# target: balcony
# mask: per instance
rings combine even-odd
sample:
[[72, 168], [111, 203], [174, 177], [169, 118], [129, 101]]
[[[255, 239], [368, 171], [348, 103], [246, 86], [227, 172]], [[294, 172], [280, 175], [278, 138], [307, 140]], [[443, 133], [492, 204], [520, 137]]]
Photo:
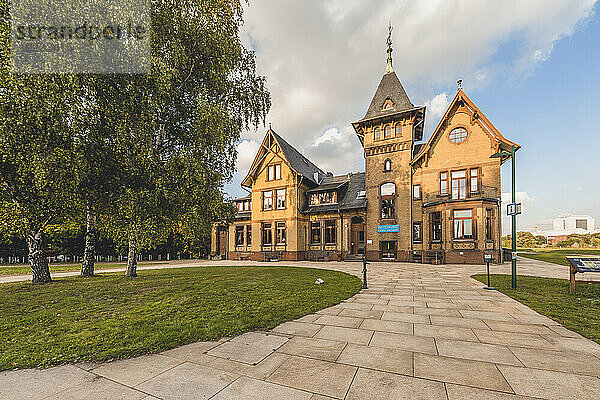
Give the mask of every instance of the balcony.
[[473, 200], [483, 200], [500, 201], [500, 194], [498, 188], [484, 185], [480, 185], [478, 192], [471, 192], [467, 190], [462, 192], [449, 190], [448, 194], [443, 194], [439, 192], [429, 193], [423, 193], [422, 199], [424, 207], [439, 204], [446, 203], [459, 202]]

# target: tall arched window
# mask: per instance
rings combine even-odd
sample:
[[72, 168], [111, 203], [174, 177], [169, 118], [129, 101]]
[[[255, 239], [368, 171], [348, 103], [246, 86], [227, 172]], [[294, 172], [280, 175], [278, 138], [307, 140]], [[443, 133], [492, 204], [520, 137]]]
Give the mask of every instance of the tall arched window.
[[397, 123], [395, 126], [395, 135], [396, 137], [400, 137], [402, 133], [402, 127], [401, 123]]
[[392, 163], [390, 159], [386, 159], [384, 163], [384, 172], [388, 172], [392, 170]]
[[380, 129], [379, 127], [375, 127], [374, 130], [374, 140], [378, 140], [380, 137]]
[[386, 138], [386, 139], [391, 137], [391, 127], [390, 125], [386, 125], [384, 128], [384, 138]]
[[391, 219], [395, 218], [395, 184], [390, 182], [380, 185], [381, 211], [381, 219]]

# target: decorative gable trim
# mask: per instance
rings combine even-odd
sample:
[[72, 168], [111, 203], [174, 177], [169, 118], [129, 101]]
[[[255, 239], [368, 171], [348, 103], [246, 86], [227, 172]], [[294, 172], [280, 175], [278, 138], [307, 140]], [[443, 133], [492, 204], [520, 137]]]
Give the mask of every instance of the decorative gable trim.
[[466, 94], [461, 88], [460, 88], [426, 144], [412, 160], [410, 164], [414, 164], [424, 157], [427, 162], [430, 151], [440, 136], [444, 132], [447, 127], [450, 115], [455, 108], [464, 107], [471, 118], [471, 123], [479, 125], [482, 129], [490, 138], [493, 147], [497, 152], [503, 144], [506, 147], [516, 146], [517, 150], [521, 146], [505, 138], [491, 122], [487, 118], [475, 104]]

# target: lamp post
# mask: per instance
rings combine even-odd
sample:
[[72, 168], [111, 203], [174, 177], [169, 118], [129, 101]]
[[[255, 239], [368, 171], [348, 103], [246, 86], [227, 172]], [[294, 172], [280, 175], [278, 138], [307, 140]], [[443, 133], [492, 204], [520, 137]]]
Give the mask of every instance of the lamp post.
[[[512, 231], [511, 240], [512, 244], [511, 259], [511, 285], [512, 289], [516, 289], [517, 285], [517, 277], [516, 266], [517, 262], [516, 257], [516, 212], [511, 214], [512, 224]], [[515, 164], [515, 158], [516, 146], [512, 144], [510, 152], [502, 151], [492, 154], [489, 158], [511, 158], [512, 170], [512, 204], [516, 204], [516, 181], [515, 177], [516, 173]]]

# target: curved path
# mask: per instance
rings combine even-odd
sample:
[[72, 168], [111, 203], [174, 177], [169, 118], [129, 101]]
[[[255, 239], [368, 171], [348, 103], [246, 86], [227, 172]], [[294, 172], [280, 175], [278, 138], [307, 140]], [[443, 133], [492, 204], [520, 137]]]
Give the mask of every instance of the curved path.
[[[280, 325], [270, 332], [253, 332], [215, 342], [199, 342], [157, 354], [101, 364], [87, 363], [61, 366], [44, 370], [19, 370], [0, 373], [0, 398], [19, 399], [263, 399], [461, 399], [597, 399], [600, 392], [600, 345], [586, 339], [500, 293], [484, 291], [480, 283], [470, 278], [471, 274], [484, 271], [482, 266], [437, 266], [397, 263], [372, 263], [369, 268], [369, 288], [340, 304]], [[360, 263], [285, 263], [342, 270], [359, 276], [361, 267]], [[235, 264], [229, 261], [209, 264]]]

